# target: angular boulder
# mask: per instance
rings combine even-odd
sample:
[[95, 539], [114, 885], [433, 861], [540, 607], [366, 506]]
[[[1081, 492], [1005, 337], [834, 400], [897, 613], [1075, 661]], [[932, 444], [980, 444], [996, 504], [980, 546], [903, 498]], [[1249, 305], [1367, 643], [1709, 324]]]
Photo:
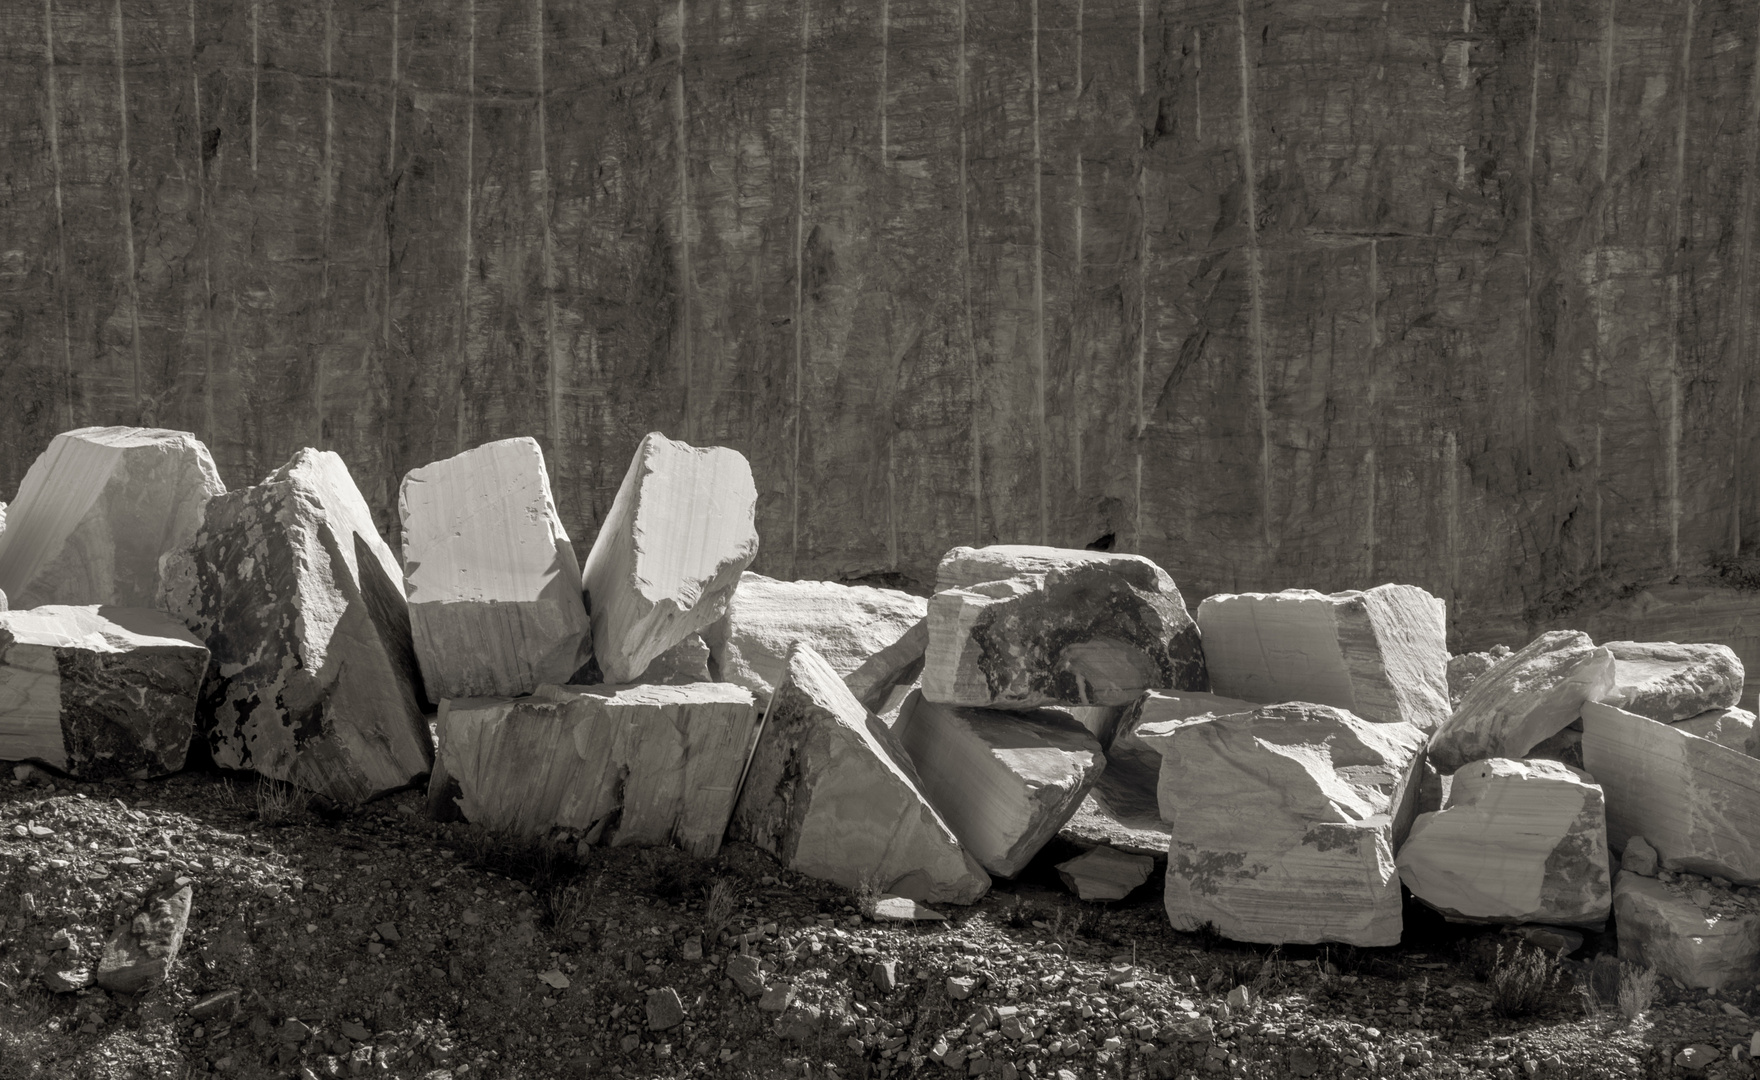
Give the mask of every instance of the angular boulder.
[[844, 681], [856, 698], [872, 711], [883, 714], [901, 688], [908, 688], [920, 680], [928, 639], [928, 627], [926, 616], [913, 625], [894, 641], [870, 655], [844, 677]]
[[1602, 791], [1585, 774], [1555, 761], [1494, 758], [1473, 763], [1454, 773], [1447, 805], [1442, 811], [1418, 814], [1396, 856], [1400, 877], [1414, 896], [1454, 920], [1599, 926], [1607, 918], [1612, 900]]
[[1722, 745], [1749, 756], [1755, 756], [1760, 747], [1760, 733], [1756, 732], [1756, 714], [1745, 709], [1731, 707], [1710, 710], [1687, 719], [1674, 722], [1671, 726], [1688, 733]]
[[1745, 675], [1743, 663], [1729, 647], [1716, 644], [1678, 644], [1671, 642], [1613, 641], [1604, 645], [1615, 659], [1615, 688], [1608, 700], [1628, 712], [1666, 723], [1688, 719], [1708, 711], [1737, 706], [1743, 693]]
[[1614, 916], [1621, 960], [1650, 967], [1690, 988], [1718, 990], [1752, 984], [1760, 970], [1760, 904], [1707, 881], [1669, 881], [1623, 872], [1614, 885]]
[[1663, 868], [1723, 877], [1742, 885], [1760, 885], [1760, 759], [1664, 724], [1604, 704], [1584, 705], [1583, 757], [1586, 770], [1601, 784], [1606, 796], [1608, 844], [1622, 850], [1629, 838], [1639, 834], [1658, 852]]
[[1143, 783], [1143, 774], [1109, 765], [1058, 833], [1059, 839], [1085, 849], [1106, 845], [1128, 854], [1165, 859], [1171, 838], [1169, 826], [1161, 819], [1154, 782]]
[[95, 974], [95, 982], [104, 989], [123, 994], [137, 994], [162, 981], [175, 963], [186, 933], [192, 897], [192, 886], [172, 884], [148, 898], [145, 909], [137, 913], [130, 922], [117, 928], [108, 940]]
[[1494, 757], [1521, 758], [1541, 742], [1576, 721], [1585, 702], [1600, 701], [1613, 692], [1615, 660], [1607, 649], [1596, 647], [1588, 635], [1574, 631], [1550, 631], [1494, 666], [1474, 682], [1451, 717], [1436, 730], [1429, 743], [1429, 760], [1442, 773], [1452, 773], [1472, 761]]
[[195, 729], [197, 700], [208, 665], [208, 648], [182, 625], [159, 611], [140, 608], [48, 605], [29, 610], [0, 612], [0, 761], [36, 760], [81, 779], [163, 776], [181, 770]]
[[1289, 703], [1183, 725], [1164, 738], [1159, 802], [1171, 832], [1164, 903], [1173, 928], [1191, 932], [1208, 923], [1229, 939], [1265, 943], [1334, 941], [1366, 946], [1395, 945], [1401, 934], [1401, 892], [1393, 856], [1409, 823], [1415, 771], [1425, 734], [1408, 723], [1372, 723], [1330, 706]]
[[743, 571], [757, 555], [759, 541], [754, 522], [756, 494], [749, 464], [741, 453], [724, 447], [697, 448], [653, 432], [643, 438], [586, 560], [581, 583], [588, 595], [593, 632], [593, 649], [601, 680], [609, 684], [636, 682], [654, 658], [723, 616]]
[[643, 683], [681, 685], [716, 681], [709, 672], [711, 653], [700, 634], [692, 634], [652, 660], [642, 678]]
[[705, 629], [704, 638], [711, 651], [711, 670], [722, 680], [744, 686], [766, 699], [787, 674], [789, 650], [797, 643], [807, 643], [842, 677], [853, 673], [872, 657], [905, 638], [925, 617], [927, 601], [897, 590], [814, 581], [781, 581], [749, 572], [741, 574], [725, 616]]
[[790, 652], [788, 673], [772, 698], [730, 826], [730, 836], [752, 842], [798, 872], [855, 889], [868, 888], [925, 902], [973, 903], [989, 889], [990, 879], [921, 792], [915, 768], [894, 735], [854, 698], [835, 671], [808, 646], [800, 644]]
[[929, 702], [918, 691], [907, 700], [893, 731], [916, 767], [920, 789], [978, 863], [993, 875], [1012, 879], [1060, 829], [1090, 789], [1106, 764], [1103, 750], [1088, 731], [1067, 714], [1053, 709], [1014, 712], [956, 707]]
[[495, 441], [406, 473], [399, 492], [404, 573], [413, 643], [429, 699], [527, 694], [543, 683], [565, 683], [584, 664], [592, 635], [580, 586], [581, 570], [553, 501], [541, 449], [533, 438]]
[[555, 827], [577, 832], [588, 842], [608, 846], [676, 844], [696, 857], [712, 857], [719, 850], [760, 715], [750, 691], [722, 682], [679, 686], [579, 687], [546, 685], [531, 697], [443, 700], [439, 714], [436, 777], [446, 776], [446, 792], [465, 819], [493, 830], [526, 836], [543, 836]]
[[1056, 870], [1067, 888], [1082, 900], [1091, 902], [1121, 900], [1145, 882], [1154, 869], [1154, 859], [1147, 856], [1125, 853], [1106, 845], [1098, 845], [1079, 856], [1056, 865]]
[[109, 605], [146, 608], [157, 604], [161, 556], [187, 545], [202, 522], [206, 502], [226, 490], [207, 448], [189, 432], [133, 427], [91, 427], [57, 434], [27, 472], [0, 533], [0, 588], [14, 609], [49, 605]]
[[1487, 651], [1454, 655], [1449, 659], [1448, 670], [1449, 699], [1451, 708], [1458, 706], [1465, 694], [1477, 680], [1498, 663], [1512, 655], [1513, 651], [1507, 645], [1497, 644]]
[[938, 571], [938, 592], [929, 600], [929, 639], [922, 682], [924, 696], [934, 702], [975, 707], [1026, 709], [1046, 705], [1125, 706], [1147, 689], [1208, 690], [1204, 654], [1197, 629], [1173, 580], [1160, 567], [1140, 556], [1039, 547], [1001, 546], [980, 549], [956, 548], [945, 556]]
[[183, 622], [210, 650], [209, 672], [197, 716], [216, 764], [286, 781], [348, 805], [412, 784], [430, 770], [432, 751], [398, 561], [376, 530], [369, 509], [336, 453], [304, 449], [260, 484], [216, 497], [190, 546], [167, 557], [160, 606]]
[[1388, 583], [1369, 590], [1324, 594], [1310, 590], [1220, 595], [1204, 599], [1196, 612], [1213, 691], [1218, 694], [1264, 704], [1303, 701], [1336, 706], [1371, 722], [1407, 722], [1427, 731], [1435, 728], [1450, 716], [1445, 602], [1420, 588]]

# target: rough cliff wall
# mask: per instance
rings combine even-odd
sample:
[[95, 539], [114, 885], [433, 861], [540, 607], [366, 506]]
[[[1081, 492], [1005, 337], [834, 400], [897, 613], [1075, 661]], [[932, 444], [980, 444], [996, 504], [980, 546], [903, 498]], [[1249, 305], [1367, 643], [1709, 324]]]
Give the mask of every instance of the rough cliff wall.
[[1186, 591], [1414, 582], [1449, 598], [1461, 643], [1504, 636], [1635, 585], [1698, 579], [1745, 554], [1760, 534], [1752, 412], [1760, 9], [1745, 0], [648, 0], [0, 0], [0, 486], [10, 491], [54, 432], [77, 424], [138, 423], [193, 429], [210, 444], [229, 485], [254, 482], [304, 444], [341, 452], [395, 542], [395, 489], [405, 470], [492, 438], [531, 433], [543, 442], [568, 530], [585, 549], [642, 431], [734, 446], [751, 457], [760, 487], [761, 571], [782, 576], [929, 575], [950, 544], [1002, 541], [1083, 545], [1104, 535], [1167, 566]]

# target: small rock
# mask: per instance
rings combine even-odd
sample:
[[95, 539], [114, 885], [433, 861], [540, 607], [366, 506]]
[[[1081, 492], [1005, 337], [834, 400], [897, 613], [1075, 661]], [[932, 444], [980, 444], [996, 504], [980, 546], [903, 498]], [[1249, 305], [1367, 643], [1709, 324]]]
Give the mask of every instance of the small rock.
[[1715, 1047], [1702, 1043], [1688, 1046], [1675, 1056], [1674, 1062], [1677, 1067], [1692, 1071], [1701, 1070], [1722, 1056]]
[[965, 1000], [971, 996], [977, 984], [976, 978], [972, 976], [951, 976], [946, 981], [946, 992], [949, 997], [955, 1000]]
[[681, 947], [680, 957], [687, 961], [700, 961], [703, 956], [702, 939], [693, 937], [685, 940]]
[[144, 910], [129, 923], [118, 928], [107, 943], [96, 974], [96, 983], [113, 992], [133, 994], [162, 979], [176, 959], [186, 931], [192, 896], [192, 888], [186, 884], [167, 894], [163, 893], [149, 900]]
[[757, 998], [764, 994], [765, 986], [760, 967], [759, 959], [755, 956], [739, 955], [729, 959], [726, 968], [727, 975], [747, 998]]
[[871, 979], [880, 990], [888, 992], [898, 987], [897, 960], [892, 958], [886, 958], [876, 961], [871, 968]]
[[664, 987], [648, 993], [646, 1001], [647, 1028], [652, 1031], [660, 1031], [669, 1030], [683, 1023], [685, 1015], [682, 1003], [675, 988], [671, 987]]
[[802, 1043], [808, 1042], [818, 1035], [823, 1021], [823, 1012], [819, 1006], [794, 1001], [785, 1010], [779, 1024], [779, 1033], [783, 1038]]
[[296, 1018], [289, 1018], [282, 1026], [278, 1034], [281, 1041], [295, 1045], [302, 1044], [311, 1037], [312, 1031], [310, 1027]]
[[552, 969], [536, 976], [540, 981], [555, 989], [567, 989], [570, 985], [570, 981], [566, 975], [555, 969]]
[[791, 982], [779, 982], [765, 987], [759, 1002], [759, 1008], [765, 1011], [781, 1013], [785, 1011], [794, 999], [794, 988]]
[[384, 942], [391, 943], [398, 943], [401, 938], [395, 925], [389, 922], [384, 922], [374, 928]]
[[357, 1043], [371, 1042], [372, 1034], [366, 1027], [352, 1020], [344, 1020], [337, 1026], [341, 1033], [350, 1040]]
[[887, 895], [879, 897], [875, 902], [872, 916], [875, 920], [902, 921], [945, 921], [946, 916], [921, 903], [905, 897]]
[[43, 973], [42, 980], [44, 985], [51, 991], [57, 993], [71, 993], [83, 990], [93, 984], [93, 977], [89, 969], [82, 967], [63, 970], [52, 969]]
[[202, 996], [189, 1010], [189, 1015], [194, 1019], [203, 1021], [235, 1011], [241, 998], [241, 991], [237, 988], [224, 988]]

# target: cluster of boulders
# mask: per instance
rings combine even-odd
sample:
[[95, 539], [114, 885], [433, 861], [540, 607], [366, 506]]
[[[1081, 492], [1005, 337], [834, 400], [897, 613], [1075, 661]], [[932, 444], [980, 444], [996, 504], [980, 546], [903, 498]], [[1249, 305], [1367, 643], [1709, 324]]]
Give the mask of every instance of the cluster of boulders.
[[183, 768], [193, 740], [218, 766], [250, 770], [347, 804], [427, 781], [430, 812], [521, 835], [567, 836], [579, 844], [670, 844], [707, 857], [729, 836], [756, 844], [792, 868], [874, 896], [970, 904], [1061, 836], [1086, 852], [1057, 868], [1084, 899], [1122, 898], [1164, 861], [1169, 921], [1244, 941], [1394, 944], [1402, 933], [1402, 888], [1449, 919], [1533, 928], [1554, 943], [1615, 918], [1622, 953], [1690, 985], [1716, 987], [1760, 973], [1760, 764], [1754, 715], [1739, 708], [1743, 666], [1726, 646], [1592, 641], [1581, 632], [1546, 632], [1521, 649], [1450, 657], [1443, 601], [1416, 587], [1212, 595], [1191, 613], [1169, 574], [1142, 556], [1028, 546], [955, 547], [939, 564], [934, 595], [757, 576], [753, 474], [740, 453], [644, 437], [583, 564], [559, 521], [538, 444], [504, 439], [409, 472], [400, 490], [402, 553], [386, 544], [340, 457], [307, 448], [256, 486], [227, 492], [201, 442], [184, 432], [102, 427], [62, 433], [30, 469], [0, 531], [0, 585], [16, 609], [0, 613], [0, 759], [39, 762], [76, 777], [157, 776]]

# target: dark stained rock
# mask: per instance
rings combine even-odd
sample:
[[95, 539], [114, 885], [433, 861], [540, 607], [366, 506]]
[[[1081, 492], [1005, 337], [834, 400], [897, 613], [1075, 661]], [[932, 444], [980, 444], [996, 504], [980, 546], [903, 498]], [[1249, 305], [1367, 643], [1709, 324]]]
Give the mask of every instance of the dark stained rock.
[[118, 927], [107, 943], [95, 977], [98, 985], [113, 992], [134, 994], [163, 979], [175, 962], [186, 931], [192, 898], [192, 887], [184, 883], [149, 898], [143, 910], [136, 914], [130, 923]]

